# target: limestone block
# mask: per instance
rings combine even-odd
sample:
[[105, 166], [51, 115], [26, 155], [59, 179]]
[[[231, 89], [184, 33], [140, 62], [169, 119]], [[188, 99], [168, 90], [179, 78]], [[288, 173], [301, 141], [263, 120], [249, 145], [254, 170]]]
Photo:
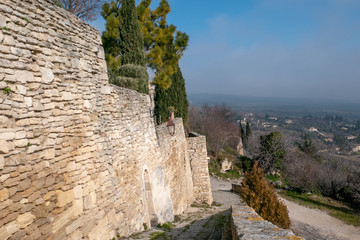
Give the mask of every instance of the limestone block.
[[0, 83], [0, 89], [5, 89], [8, 85], [6, 82], [1, 80]]
[[15, 147], [26, 147], [28, 143], [28, 139], [22, 139], [18, 140], [14, 140], [14, 142], [13, 142]]
[[43, 155], [44, 159], [53, 159], [55, 156], [55, 149], [47, 149], [43, 151]]
[[83, 190], [81, 185], [76, 186], [73, 190], [74, 192], [75, 199], [81, 199], [83, 196]]
[[18, 231], [19, 229], [19, 227], [16, 220], [15, 220], [11, 222], [6, 225], [6, 229], [9, 234], [11, 235]]
[[44, 196], [43, 199], [46, 201], [50, 199], [52, 196], [56, 194], [56, 191], [49, 191], [51, 192], [47, 192]]
[[71, 60], [71, 64], [72, 68], [79, 69], [80, 67], [80, 60], [75, 58]]
[[70, 236], [70, 240], [74, 240], [83, 239], [83, 233], [79, 230], [74, 231], [72, 234], [70, 234], [69, 238]]
[[14, 47], [11, 47], [10, 50], [13, 55], [20, 56], [20, 58], [23, 54], [22, 55], [22, 50], [18, 48]]
[[85, 209], [89, 209], [93, 207], [96, 203], [96, 196], [95, 192], [91, 192], [89, 195], [85, 196], [84, 201], [84, 207]]
[[26, 135], [26, 131], [17, 131], [15, 135], [15, 139], [22, 139], [26, 138], [27, 134]]
[[108, 86], [102, 86], [100, 90], [101, 94], [106, 94], [107, 95], [111, 94], [111, 91], [112, 87]]
[[15, 41], [13, 37], [9, 35], [5, 35], [3, 42], [4, 45], [14, 46], [15, 45]]
[[64, 206], [68, 203], [72, 202], [74, 199], [74, 194], [73, 190], [69, 190], [64, 192], [60, 190], [57, 190], [56, 192], [58, 196], [56, 205], [59, 207], [63, 207]]
[[0, 202], [7, 200], [9, 197], [9, 192], [7, 188], [2, 188], [4, 189], [0, 190]]
[[42, 74], [42, 79], [43, 83], [49, 84], [50, 83], [54, 80], [54, 75], [51, 69], [42, 67], [41, 66], [40, 71]]
[[33, 105], [32, 101], [32, 97], [24, 97], [24, 102], [27, 107], [31, 107]]
[[84, 208], [83, 205], [83, 199], [81, 199], [73, 201], [73, 205], [72, 207], [74, 216], [78, 216], [82, 213]]
[[5, 160], [3, 156], [1, 154], [0, 156], [0, 170], [2, 170], [3, 169], [5, 164]]
[[4, 29], [2, 28], [6, 27], [6, 20], [5, 16], [1, 15], [0, 16], [0, 29]]
[[56, 218], [52, 224], [52, 233], [56, 233], [60, 230], [67, 224], [70, 222], [73, 216], [73, 210], [74, 209], [70, 208], [69, 209], [63, 212], [58, 216]]
[[23, 83], [29, 82], [33, 82], [34, 80], [34, 75], [33, 73], [28, 71], [18, 70], [19, 71], [15, 71], [15, 73], [14, 77], [16, 81]]
[[0, 239], [7, 239], [11, 236], [8, 232], [6, 228], [6, 226], [2, 226], [1, 228], [0, 226]]
[[3, 41], [4, 37], [3, 33], [0, 31], [0, 43]]
[[16, 220], [17, 222], [17, 224], [20, 229], [25, 228], [33, 222], [36, 217], [34, 216], [36, 215], [34, 215], [29, 212], [22, 214], [18, 216]]
[[9, 142], [8, 144], [8, 142], [4, 140], [0, 140], [0, 153], [5, 154], [9, 153], [10, 149], [11, 151], [11, 146]]
[[73, 100], [73, 96], [71, 92], [62, 92], [61, 94], [62, 100], [66, 101]]
[[92, 107], [92, 106], [89, 100], [85, 100], [84, 103], [84, 107], [88, 109], [91, 109]]

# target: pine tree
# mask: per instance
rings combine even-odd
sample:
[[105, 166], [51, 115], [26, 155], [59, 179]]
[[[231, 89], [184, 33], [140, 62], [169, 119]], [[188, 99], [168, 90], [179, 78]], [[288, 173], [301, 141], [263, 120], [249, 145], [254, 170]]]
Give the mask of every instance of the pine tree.
[[106, 30], [103, 34], [103, 44], [106, 56], [106, 60], [108, 65], [109, 79], [112, 84], [136, 90], [144, 93], [148, 93], [148, 78], [144, 53], [144, 44], [139, 25], [135, 4], [135, 0], [116, 0], [109, 3], [105, 3], [103, 7], [102, 15], [106, 21]]
[[264, 174], [261, 168], [259, 168], [257, 163], [255, 163], [252, 168], [251, 172], [246, 172], [245, 175], [240, 192], [241, 195], [248, 205], [254, 209], [260, 216], [278, 226], [284, 228], [290, 228], [291, 223], [288, 214], [287, 208], [285, 204], [278, 199], [275, 189], [265, 180]]
[[146, 56], [147, 65], [153, 70], [155, 74], [153, 82], [156, 86], [167, 90], [171, 85], [171, 77], [177, 70], [179, 61], [187, 47], [189, 39], [187, 34], [176, 30], [176, 26], [167, 24], [167, 14], [171, 11], [170, 6], [167, 0], [161, 0], [159, 6], [155, 9], [151, 11], [150, 6], [153, 0], [142, 0], [137, 7], [138, 17], [142, 34], [144, 39], [144, 48]]
[[170, 109], [173, 108], [175, 109], [175, 117], [182, 117], [184, 124], [187, 119], [188, 107], [188, 103], [186, 91], [185, 86], [185, 82], [183, 77], [179, 65], [176, 72], [171, 76], [172, 85], [169, 88], [165, 90], [161, 88], [157, 87], [155, 90], [155, 112], [156, 118], [158, 123], [165, 122], [168, 118], [170, 113]]

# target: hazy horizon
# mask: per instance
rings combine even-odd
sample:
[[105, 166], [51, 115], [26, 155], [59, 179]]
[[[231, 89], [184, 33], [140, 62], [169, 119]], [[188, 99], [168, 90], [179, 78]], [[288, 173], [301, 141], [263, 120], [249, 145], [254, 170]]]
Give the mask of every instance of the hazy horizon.
[[[168, 23], [176, 25], [178, 30], [186, 32], [190, 37], [189, 46], [180, 62], [181, 68], [186, 81], [186, 86], [189, 93], [199, 92], [229, 94], [235, 94], [265, 97], [283, 97], [333, 99], [355, 102], [360, 100], [360, 69], [358, 65], [360, 58], [360, 1], [354, 0], [260, 0], [230, 0], [225, 2], [199, 0], [195, 1], [183, 0], [168, 0], [172, 10], [168, 17]], [[102, 17], [91, 24], [101, 31], [105, 30], [104, 21]], [[159, 0], [155, 0], [153, 6], [157, 6]]]

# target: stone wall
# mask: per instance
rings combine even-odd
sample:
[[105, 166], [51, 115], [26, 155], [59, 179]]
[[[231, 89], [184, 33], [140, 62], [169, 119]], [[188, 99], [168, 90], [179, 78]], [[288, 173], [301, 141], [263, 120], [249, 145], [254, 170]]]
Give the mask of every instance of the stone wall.
[[193, 184], [195, 199], [199, 202], [205, 202], [211, 205], [213, 201], [208, 168], [208, 161], [206, 145], [206, 138], [196, 133], [192, 132], [188, 140], [188, 149], [191, 167], [193, 179]]
[[[303, 238], [295, 235], [291, 230], [287, 229], [283, 229], [278, 227], [270, 222], [265, 220], [259, 215], [240, 198], [239, 204], [231, 206], [231, 221], [232, 239], [235, 240], [258, 239], [284, 239], [299, 240], [303, 240]], [[241, 184], [232, 184], [232, 191], [240, 194]]]
[[273, 239], [282, 239], [299, 240], [303, 240], [303, 238], [295, 235], [291, 230], [287, 229], [282, 229], [267, 221], [262, 218], [251, 208], [243, 202], [238, 205], [233, 205], [231, 209], [231, 219], [232, 239], [235, 240], [260, 239], [262, 240]]
[[[207, 170], [205, 142], [203, 136], [186, 140], [181, 119], [175, 119], [176, 133], [172, 137], [167, 131], [165, 124], [156, 126], [150, 114], [151, 103], [148, 95], [109, 85], [100, 33], [66, 11], [51, 4], [51, 0], [1, 0], [0, 5], [0, 202], [0, 239], [110, 239], [117, 234], [127, 236], [153, 224], [173, 220], [175, 214], [179, 214], [193, 201], [211, 201], [211, 191], [206, 187], [204, 174]], [[200, 179], [195, 175], [201, 172]]]

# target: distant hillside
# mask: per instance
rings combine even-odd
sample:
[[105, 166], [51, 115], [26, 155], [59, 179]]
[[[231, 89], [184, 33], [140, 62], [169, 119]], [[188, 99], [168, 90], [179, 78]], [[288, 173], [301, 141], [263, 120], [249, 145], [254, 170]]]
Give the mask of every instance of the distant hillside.
[[199, 94], [187, 94], [191, 105], [202, 105], [206, 103], [210, 105], [219, 104], [226, 104], [236, 111], [240, 111], [273, 114], [279, 116], [298, 117], [302, 117], [306, 115], [314, 115], [312, 116], [322, 117], [326, 115], [337, 115], [348, 118], [355, 119], [360, 119], [360, 103], [355, 103], [351, 102], [330, 100], [316, 99], [269, 98], [269, 97], [240, 96], [234, 95], [216, 94], [203, 93]]

